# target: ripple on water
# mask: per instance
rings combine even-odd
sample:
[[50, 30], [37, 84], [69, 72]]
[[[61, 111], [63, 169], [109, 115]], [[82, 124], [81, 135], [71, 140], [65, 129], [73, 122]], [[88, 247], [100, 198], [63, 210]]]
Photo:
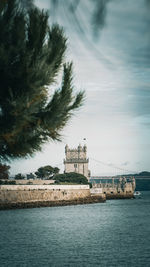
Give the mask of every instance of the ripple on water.
[[14, 210], [0, 211], [0, 246], [1, 250], [0, 257], [0, 266], [7, 266], [57, 266], [119, 266], [146, 267], [150, 266], [150, 192], [143, 192], [143, 199], [133, 200], [110, 200], [105, 203], [86, 205], [32, 209]]

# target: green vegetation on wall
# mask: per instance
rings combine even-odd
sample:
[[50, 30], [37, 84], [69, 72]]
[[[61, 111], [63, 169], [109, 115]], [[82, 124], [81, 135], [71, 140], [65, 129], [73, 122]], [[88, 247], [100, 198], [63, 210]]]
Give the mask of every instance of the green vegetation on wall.
[[0, 180], [0, 185], [15, 185], [16, 183], [16, 181], [12, 180]]
[[88, 184], [88, 180], [87, 179], [84, 175], [77, 173], [71, 172], [73, 173], [69, 173], [59, 174], [55, 175], [54, 178], [57, 184], [58, 183], [67, 183], [82, 184]]

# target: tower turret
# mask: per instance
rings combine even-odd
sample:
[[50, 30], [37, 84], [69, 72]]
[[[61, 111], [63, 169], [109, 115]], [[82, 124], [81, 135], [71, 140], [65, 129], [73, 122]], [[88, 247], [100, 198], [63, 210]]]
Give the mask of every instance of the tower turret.
[[79, 144], [78, 149], [79, 153], [80, 152], [82, 151], [82, 147], [81, 144]]
[[83, 147], [84, 152], [87, 152], [87, 146], [85, 144]]
[[65, 150], [65, 154], [68, 152], [69, 148], [67, 144], [66, 143]]

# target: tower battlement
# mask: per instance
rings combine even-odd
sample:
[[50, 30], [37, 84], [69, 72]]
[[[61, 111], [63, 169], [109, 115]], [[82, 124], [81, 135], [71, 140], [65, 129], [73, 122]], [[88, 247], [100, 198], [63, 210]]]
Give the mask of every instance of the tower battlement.
[[66, 160], [70, 160], [70, 159], [74, 160], [79, 159], [86, 160], [87, 158], [87, 149], [86, 145], [83, 146], [83, 148], [80, 144], [77, 149], [71, 149], [67, 146], [69, 145], [66, 145], [65, 150]]

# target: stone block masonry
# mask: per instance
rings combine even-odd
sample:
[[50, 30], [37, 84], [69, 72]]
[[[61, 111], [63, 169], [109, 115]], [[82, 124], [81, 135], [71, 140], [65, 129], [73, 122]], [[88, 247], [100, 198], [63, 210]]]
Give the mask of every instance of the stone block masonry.
[[86, 197], [90, 195], [89, 186], [87, 185], [57, 185], [3, 185], [1, 186], [0, 187], [0, 202], [20, 202], [41, 201], [46, 201], [67, 200], [72, 200], [76, 198], [82, 198]]
[[134, 197], [134, 193], [136, 184], [135, 183], [135, 179], [134, 177], [130, 177], [130, 181], [127, 182], [126, 178], [124, 177], [125, 178], [121, 178], [116, 182], [118, 183], [114, 183], [114, 179], [112, 177], [112, 182], [110, 183], [106, 182], [106, 183], [101, 182], [96, 184], [97, 183], [93, 183], [93, 187], [92, 189], [95, 193], [98, 191], [106, 195], [106, 199], [119, 199], [128, 198], [132, 198]]
[[90, 185], [1, 185], [0, 188], [0, 209], [11, 208], [33, 207], [46, 206], [52, 206], [61, 205], [90, 203], [101, 202], [105, 200], [100, 196], [95, 197], [91, 197], [89, 186]]
[[64, 160], [65, 169], [65, 173], [68, 173], [73, 172], [78, 173], [83, 175], [88, 179], [89, 179], [90, 173], [89, 169], [88, 171], [88, 167], [89, 159], [87, 157], [87, 148], [85, 144], [83, 147], [80, 144], [77, 149], [70, 149], [67, 144], [65, 147], [65, 152], [66, 158]]

